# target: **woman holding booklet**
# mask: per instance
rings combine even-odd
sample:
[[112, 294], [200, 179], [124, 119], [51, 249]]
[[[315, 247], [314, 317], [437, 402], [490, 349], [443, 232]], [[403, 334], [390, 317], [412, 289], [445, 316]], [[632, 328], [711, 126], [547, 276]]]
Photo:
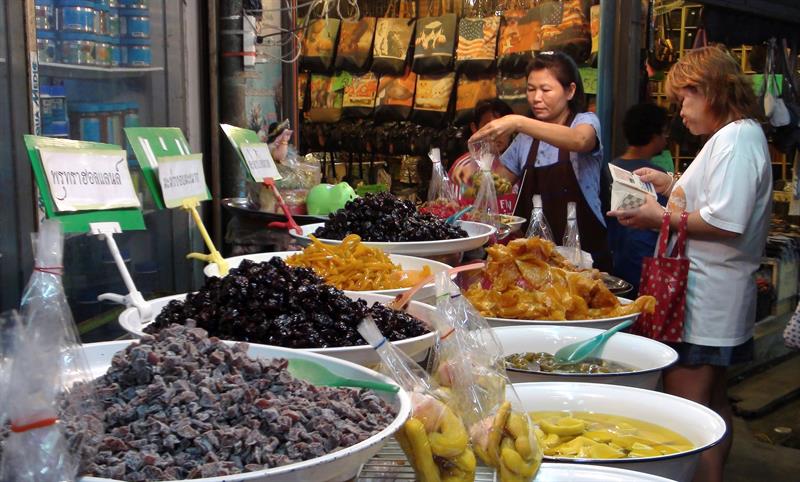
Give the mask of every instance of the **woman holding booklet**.
[[[634, 171], [643, 181], [652, 183], [658, 193], [670, 198], [666, 209], [651, 197], [639, 208], [609, 212], [623, 227], [650, 230], [660, 228], [665, 211], [670, 212], [670, 229], [677, 230], [682, 211], [688, 212], [688, 237], [686, 255], [690, 262], [682, 342], [671, 345], [679, 352], [679, 363], [664, 373], [664, 388], [669, 393], [687, 398], [712, 408], [724, 418], [731, 430], [731, 410], [726, 393], [726, 366], [752, 360], [756, 296], [754, 273], [759, 267], [769, 225], [772, 184], [770, 158], [766, 138], [757, 120], [760, 116], [756, 98], [748, 79], [740, 72], [737, 61], [722, 47], [712, 46], [689, 51], [668, 73], [666, 87], [668, 95], [681, 106], [680, 114], [686, 127], [695, 135], [710, 136], [700, 152], [677, 182], [671, 175], [652, 168], [645, 168]], [[731, 444], [731, 437], [727, 437], [721, 444], [703, 453], [695, 480], [721, 481], [723, 465]]]

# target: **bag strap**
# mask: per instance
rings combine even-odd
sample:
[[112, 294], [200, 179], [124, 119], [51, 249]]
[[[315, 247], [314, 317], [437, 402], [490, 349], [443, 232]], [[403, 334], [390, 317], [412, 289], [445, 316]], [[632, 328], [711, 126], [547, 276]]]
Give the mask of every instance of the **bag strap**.
[[683, 211], [679, 222], [678, 233], [676, 243], [672, 255], [673, 258], [684, 258], [687, 238], [688, 224], [688, 218], [689, 214], [687, 211]]
[[671, 214], [669, 211], [665, 211], [662, 218], [662, 223], [658, 240], [658, 245], [656, 255], [658, 258], [666, 256], [667, 245], [669, 238], [670, 226]]

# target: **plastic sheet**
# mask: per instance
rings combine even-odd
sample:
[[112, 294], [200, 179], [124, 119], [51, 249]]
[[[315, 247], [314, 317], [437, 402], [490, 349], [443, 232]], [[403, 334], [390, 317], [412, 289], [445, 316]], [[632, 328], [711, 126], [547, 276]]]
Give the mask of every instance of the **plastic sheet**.
[[495, 186], [494, 178], [492, 174], [492, 165], [496, 156], [495, 147], [492, 141], [487, 140], [475, 142], [469, 144], [469, 149], [471, 157], [476, 161], [480, 169], [480, 176], [479, 187], [473, 204], [474, 208], [469, 219], [479, 222], [498, 227], [500, 223], [499, 217], [500, 213], [497, 200], [497, 192]]

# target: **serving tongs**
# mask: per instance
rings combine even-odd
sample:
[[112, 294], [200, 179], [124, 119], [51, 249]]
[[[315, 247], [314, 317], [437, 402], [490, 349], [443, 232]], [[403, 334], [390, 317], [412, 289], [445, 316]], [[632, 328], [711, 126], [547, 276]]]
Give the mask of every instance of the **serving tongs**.
[[270, 188], [273, 194], [277, 200], [287, 219], [287, 222], [275, 221], [269, 223], [267, 227], [273, 228], [293, 230], [297, 235], [302, 236], [303, 232], [302, 228], [296, 223], [289, 209], [276, 186], [273, 178], [269, 177], [263, 178], [263, 184], [269, 188]]
[[[399, 311], [406, 311], [410, 303], [412, 297], [424, 286], [431, 283], [435, 280], [435, 275], [429, 275], [419, 281], [412, 287], [406, 291], [396, 296], [391, 302], [387, 303], [387, 307]], [[448, 269], [447, 271], [450, 276], [462, 272], [485, 268], [486, 263], [482, 261]]]

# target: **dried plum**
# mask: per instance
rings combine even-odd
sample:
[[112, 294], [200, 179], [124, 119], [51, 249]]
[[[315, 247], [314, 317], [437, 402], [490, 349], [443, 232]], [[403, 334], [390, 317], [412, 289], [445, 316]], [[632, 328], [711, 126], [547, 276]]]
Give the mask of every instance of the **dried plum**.
[[246, 259], [225, 278], [210, 277], [198, 292], [187, 295], [185, 302], [174, 300], [164, 307], [154, 322], [144, 330], [148, 333], [154, 333], [174, 323], [185, 324], [189, 319], [198, 327], [219, 338], [295, 348], [318, 348], [363, 345], [364, 341], [356, 330], [358, 323], [368, 314], [372, 315], [380, 329], [389, 340], [395, 341], [422, 335], [428, 331], [421, 321], [405, 313], [392, 310], [378, 303], [370, 307], [362, 300], [352, 300], [341, 291], [327, 284], [309, 269], [288, 266], [278, 257], [259, 264]]
[[[247, 356], [248, 344], [240, 343], [230, 346], [200, 329], [172, 324], [153, 336], [148, 335], [115, 355], [106, 374], [91, 382], [98, 393], [105, 393], [99, 413], [77, 419], [61, 418], [68, 440], [80, 435], [85, 441], [80, 474], [129, 481], [186, 479], [238, 474], [306, 460], [339, 450], [366, 439], [388, 426], [396, 415], [394, 409], [369, 390], [320, 387], [293, 378], [286, 370], [288, 363], [285, 359], [252, 359]], [[176, 369], [192, 374], [195, 383], [173, 376]], [[143, 369], [138, 360], [150, 360], [147, 378], [135, 374]], [[188, 402], [183, 393], [190, 393], [198, 400], [208, 399], [208, 404]], [[121, 396], [128, 389], [137, 395], [131, 399]], [[155, 412], [148, 407], [159, 404], [165, 408]], [[172, 360], [172, 366], [166, 368], [166, 360]], [[68, 398], [66, 403], [81, 403]]]
[[446, 223], [435, 215], [419, 212], [411, 201], [402, 201], [390, 193], [367, 194], [367, 195], [348, 202], [343, 209], [331, 214], [325, 224], [316, 230], [314, 234], [317, 238], [343, 240], [348, 234], [358, 234], [364, 242], [406, 242], [444, 240], [464, 238], [469, 235], [460, 227]]

